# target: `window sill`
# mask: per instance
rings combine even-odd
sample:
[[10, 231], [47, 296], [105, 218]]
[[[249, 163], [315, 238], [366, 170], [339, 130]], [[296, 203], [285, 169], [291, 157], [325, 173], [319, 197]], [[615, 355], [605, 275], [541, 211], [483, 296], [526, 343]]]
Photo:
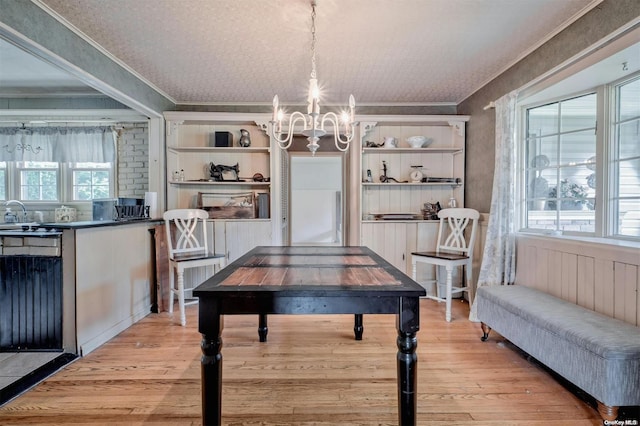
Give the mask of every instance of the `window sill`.
[[606, 249], [606, 246], [620, 248], [640, 249], [640, 241], [599, 237], [592, 236], [572, 235], [568, 233], [554, 232], [533, 232], [521, 231], [516, 233], [517, 236], [521, 235], [525, 237], [530, 237], [546, 239], [555, 239], [565, 241], [574, 241], [580, 243], [585, 243], [604, 246], [603, 248]]

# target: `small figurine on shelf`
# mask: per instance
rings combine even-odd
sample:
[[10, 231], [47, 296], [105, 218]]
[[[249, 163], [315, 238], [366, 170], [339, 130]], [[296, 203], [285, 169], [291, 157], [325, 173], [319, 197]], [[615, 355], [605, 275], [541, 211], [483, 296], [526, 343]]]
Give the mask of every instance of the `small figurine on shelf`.
[[238, 143], [240, 147], [248, 147], [251, 145], [250, 134], [248, 130], [244, 129], [240, 129], [241, 135], [240, 139], [239, 139]]

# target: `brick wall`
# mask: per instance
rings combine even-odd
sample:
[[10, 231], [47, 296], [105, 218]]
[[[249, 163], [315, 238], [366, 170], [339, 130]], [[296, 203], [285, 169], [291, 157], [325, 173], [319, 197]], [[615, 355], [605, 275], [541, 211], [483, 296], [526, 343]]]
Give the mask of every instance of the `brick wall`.
[[50, 237], [29, 237], [17, 236], [15, 237], [0, 237], [0, 254], [5, 256], [12, 255], [50, 256], [60, 257], [61, 253], [60, 249], [61, 245], [61, 236]]
[[134, 124], [128, 124], [119, 132], [118, 145], [117, 188], [117, 196], [124, 197], [144, 198], [144, 194], [148, 189], [149, 174], [148, 169], [148, 145], [149, 137], [147, 123], [136, 123]]

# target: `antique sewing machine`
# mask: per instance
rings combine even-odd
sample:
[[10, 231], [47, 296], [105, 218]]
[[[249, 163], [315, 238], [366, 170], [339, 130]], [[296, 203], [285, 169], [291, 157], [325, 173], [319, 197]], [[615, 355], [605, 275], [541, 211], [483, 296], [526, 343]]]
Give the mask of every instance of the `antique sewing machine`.
[[239, 167], [238, 162], [236, 165], [232, 166], [211, 163], [209, 168], [210, 170], [210, 175], [213, 180], [218, 181], [239, 181]]

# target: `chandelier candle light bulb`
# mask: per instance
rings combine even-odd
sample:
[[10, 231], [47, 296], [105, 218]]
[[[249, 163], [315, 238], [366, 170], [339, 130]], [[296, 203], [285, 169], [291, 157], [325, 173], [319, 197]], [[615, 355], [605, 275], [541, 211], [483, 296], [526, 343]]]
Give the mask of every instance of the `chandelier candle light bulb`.
[[[320, 115], [320, 92], [317, 79], [315, 51], [316, 38], [315, 33], [315, 12], [316, 0], [311, 0], [312, 12], [312, 24], [311, 28], [312, 38], [312, 68], [309, 81], [309, 88], [307, 100], [307, 114], [295, 111], [289, 115], [286, 133], [283, 138], [283, 122], [285, 114], [279, 106], [279, 99], [276, 94], [273, 99], [273, 112], [271, 124], [271, 135], [277, 141], [280, 148], [285, 150], [289, 148], [293, 140], [294, 132], [297, 123], [301, 121], [303, 125], [302, 134], [306, 136], [309, 143], [306, 147], [314, 154], [319, 147], [318, 142], [320, 138], [326, 134], [325, 123], [333, 127], [334, 141], [336, 148], [341, 151], [345, 151], [349, 148], [349, 144], [353, 139], [355, 131], [355, 98], [350, 94], [349, 103], [349, 112], [343, 111], [340, 118], [334, 113], [330, 112]], [[340, 133], [340, 121], [344, 122], [344, 140]]]

